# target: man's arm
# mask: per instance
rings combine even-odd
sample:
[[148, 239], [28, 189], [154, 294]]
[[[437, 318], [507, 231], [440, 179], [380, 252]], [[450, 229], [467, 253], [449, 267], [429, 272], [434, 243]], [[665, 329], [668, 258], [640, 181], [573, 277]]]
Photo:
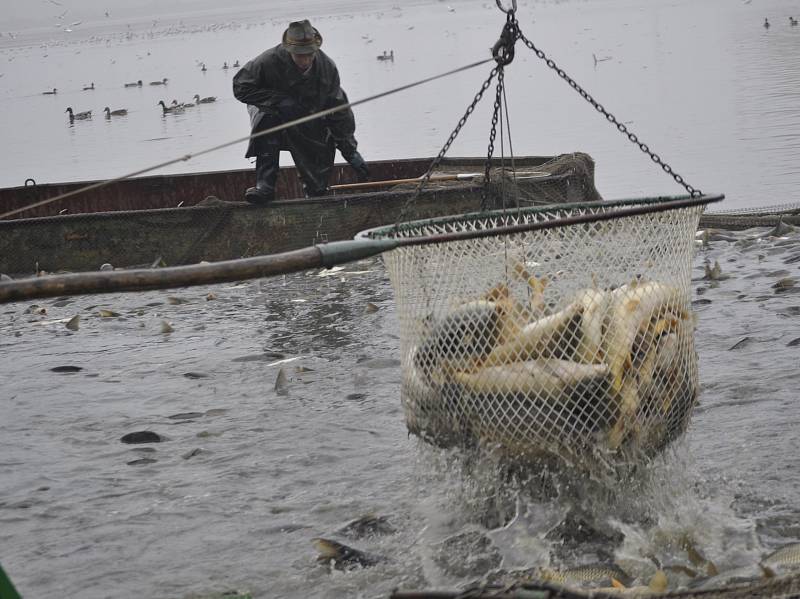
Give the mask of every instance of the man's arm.
[[268, 66], [257, 58], [245, 64], [236, 74], [233, 79], [233, 95], [240, 101], [247, 104], [256, 106], [263, 110], [276, 107], [278, 103], [286, 99], [286, 94], [274, 89], [270, 79]]

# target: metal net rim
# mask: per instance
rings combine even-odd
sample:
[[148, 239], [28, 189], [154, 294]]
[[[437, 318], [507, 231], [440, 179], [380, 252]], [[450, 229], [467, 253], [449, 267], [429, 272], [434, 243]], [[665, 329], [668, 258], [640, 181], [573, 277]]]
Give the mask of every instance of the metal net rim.
[[[422, 241], [450, 232], [456, 237], [465, 233], [502, 234], [507, 229], [521, 226], [526, 229], [567, 227], [577, 223], [566, 219], [571, 215], [582, 215], [581, 223], [611, 218], [628, 216], [632, 210], [640, 209], [646, 212], [677, 210], [695, 206], [704, 206], [724, 199], [724, 194], [705, 194], [697, 197], [686, 194], [675, 196], [661, 196], [578, 203], [559, 203], [539, 206], [482, 211], [411, 221], [368, 229], [357, 234], [355, 238], [364, 240], [401, 239], [408, 241], [415, 239]], [[505, 219], [512, 219], [510, 227]], [[553, 216], [554, 212], [562, 216]]]

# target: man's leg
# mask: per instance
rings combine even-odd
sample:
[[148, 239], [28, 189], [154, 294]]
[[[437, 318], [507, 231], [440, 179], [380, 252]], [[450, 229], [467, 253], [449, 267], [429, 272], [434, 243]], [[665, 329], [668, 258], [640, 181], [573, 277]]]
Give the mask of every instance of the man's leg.
[[275, 148], [267, 153], [257, 155], [256, 160], [256, 183], [255, 187], [248, 188], [245, 193], [245, 198], [249, 203], [261, 205], [271, 202], [275, 199], [275, 190], [279, 169], [279, 149]]
[[[309, 197], [328, 195], [328, 184], [335, 157], [335, 146], [332, 139], [328, 138], [326, 130], [318, 126], [314, 128], [299, 126], [288, 131], [288, 144], [299, 175], [302, 182], [305, 195]], [[315, 123], [307, 123], [311, 125]]]

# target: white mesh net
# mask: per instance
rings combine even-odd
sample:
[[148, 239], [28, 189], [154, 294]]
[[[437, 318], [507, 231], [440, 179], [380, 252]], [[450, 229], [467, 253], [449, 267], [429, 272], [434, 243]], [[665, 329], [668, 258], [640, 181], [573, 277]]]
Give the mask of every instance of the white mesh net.
[[[642, 215], [478, 239], [405, 247], [384, 254], [395, 293], [400, 324], [403, 377], [402, 400], [409, 430], [436, 445], [488, 445], [514, 457], [563, 459], [573, 465], [595, 469], [637, 461], [655, 454], [684, 431], [697, 398], [698, 376], [693, 337], [694, 323], [690, 308], [690, 276], [694, 236], [702, 209], [701, 205]], [[377, 232], [373, 236], [417, 237], [491, 228], [615, 210], [657, 201], [641, 200], [587, 205], [565, 204], [544, 209], [498, 212], [413, 223]]]

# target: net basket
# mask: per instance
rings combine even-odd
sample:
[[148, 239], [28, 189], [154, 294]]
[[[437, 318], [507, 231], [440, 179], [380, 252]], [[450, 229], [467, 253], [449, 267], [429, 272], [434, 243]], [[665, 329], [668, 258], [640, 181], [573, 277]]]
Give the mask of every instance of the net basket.
[[[654, 456], [684, 431], [698, 396], [698, 370], [693, 338], [694, 322], [690, 307], [690, 277], [695, 235], [703, 204], [636, 215], [621, 215], [679, 198], [653, 198], [497, 211], [406, 223], [364, 232], [363, 237], [426, 239], [425, 244], [402, 246], [383, 255], [396, 296], [402, 352], [402, 403], [409, 431], [438, 446], [488, 446], [516, 458], [555, 458], [589, 469], [616, 466]], [[498, 228], [550, 222], [552, 228], [498, 234]], [[437, 242], [439, 235], [478, 232], [476, 238]], [[581, 215], [590, 222], [562, 224], [563, 220]]]

